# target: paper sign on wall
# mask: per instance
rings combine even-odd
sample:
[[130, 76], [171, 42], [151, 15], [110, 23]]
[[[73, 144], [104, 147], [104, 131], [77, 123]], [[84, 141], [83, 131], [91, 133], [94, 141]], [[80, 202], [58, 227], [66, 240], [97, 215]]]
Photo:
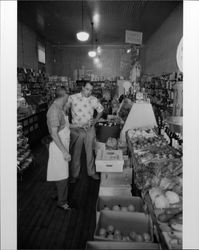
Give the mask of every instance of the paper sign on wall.
[[142, 32], [138, 32], [129, 30], [126, 30], [125, 35], [125, 41], [126, 43], [135, 44], [141, 45], [142, 43], [142, 38], [143, 34]]

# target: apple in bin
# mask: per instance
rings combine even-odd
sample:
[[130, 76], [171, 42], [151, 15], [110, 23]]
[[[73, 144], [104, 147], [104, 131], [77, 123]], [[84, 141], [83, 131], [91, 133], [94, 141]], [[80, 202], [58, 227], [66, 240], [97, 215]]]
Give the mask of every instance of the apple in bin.
[[136, 237], [136, 242], [143, 242], [144, 240], [142, 236], [143, 235], [137, 234]]
[[130, 232], [129, 237], [130, 235], [130, 239], [133, 241], [136, 241], [136, 236], [138, 235], [134, 232]]
[[120, 235], [114, 235], [114, 239], [117, 240], [122, 240], [122, 236]]
[[127, 212], [128, 211], [127, 207], [121, 207], [121, 211], [123, 212]]
[[147, 242], [151, 241], [151, 238], [149, 234], [147, 233], [143, 233], [142, 237], [143, 236], [145, 242]]
[[123, 238], [123, 241], [131, 241], [130, 237], [128, 236], [123, 236], [122, 240]]
[[105, 237], [106, 233], [106, 229], [102, 228], [100, 228], [99, 233], [99, 234], [101, 237]]
[[113, 240], [114, 238], [113, 234], [108, 234], [107, 238]]
[[114, 232], [115, 237], [116, 235], [120, 235], [121, 237], [121, 231], [116, 229]]
[[114, 211], [120, 211], [120, 206], [118, 205], [114, 205], [112, 209]]
[[132, 204], [131, 203], [128, 207], [128, 211], [133, 212], [136, 210], [134, 205]]
[[114, 227], [111, 225], [110, 224], [107, 228], [107, 232], [109, 233], [113, 233], [114, 231]]
[[104, 207], [104, 210], [110, 210], [110, 209], [106, 204]]

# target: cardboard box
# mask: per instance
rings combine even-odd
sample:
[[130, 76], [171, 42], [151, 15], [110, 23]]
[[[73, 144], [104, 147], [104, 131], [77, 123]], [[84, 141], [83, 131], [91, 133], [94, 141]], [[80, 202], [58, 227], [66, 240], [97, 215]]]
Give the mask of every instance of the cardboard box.
[[100, 186], [109, 187], [131, 187], [132, 181], [132, 168], [124, 168], [123, 172], [121, 173], [101, 173], [101, 181]]
[[122, 172], [124, 163], [122, 151], [120, 150], [100, 150], [97, 152], [96, 161], [95, 159], [96, 167], [96, 172]]
[[99, 192], [99, 196], [117, 196], [132, 197], [131, 188], [129, 187], [100, 187]]
[[[121, 232], [124, 236], [128, 236], [133, 231], [137, 233], [138, 234], [149, 233], [151, 237], [151, 242], [153, 242], [153, 229], [151, 220], [150, 216], [143, 213], [137, 213], [139, 212], [131, 213], [121, 213], [113, 211], [101, 211], [100, 214], [99, 220], [95, 230], [94, 238], [95, 240], [106, 241], [113, 241], [109, 239], [104, 237], [100, 237], [99, 232], [100, 228], [105, 228], [105, 229], [110, 225], [111, 225], [116, 229], [120, 230]], [[121, 241], [123, 240], [118, 240]]]
[[126, 207], [128, 207], [128, 205], [132, 204], [134, 205], [136, 210], [135, 212], [144, 212], [143, 202], [141, 198], [140, 197], [136, 197], [128, 196], [130, 197], [118, 196], [99, 196], [98, 201], [97, 199], [96, 210], [96, 226], [99, 220], [100, 215], [100, 211], [103, 210], [103, 209], [105, 205], [109, 207], [111, 210], [114, 205], [118, 205]]
[[[132, 197], [114, 196], [99, 196], [96, 207], [96, 210], [99, 212], [104, 209], [104, 206], [108, 206], [111, 210], [114, 205], [119, 205], [124, 207], [128, 207], [131, 204], [135, 206], [135, 212], [144, 212], [143, 205], [144, 205], [142, 199], [139, 197]], [[131, 211], [130, 213], [132, 213]]]
[[124, 242], [104, 241], [88, 241], [86, 245], [86, 249], [89, 250], [96, 250], [105, 249], [103, 250], [112, 249], [117, 249], [121, 250], [126, 249], [146, 249], [150, 250], [154, 249], [159, 250], [160, 248], [158, 244], [152, 243], [144, 243], [128, 242]]

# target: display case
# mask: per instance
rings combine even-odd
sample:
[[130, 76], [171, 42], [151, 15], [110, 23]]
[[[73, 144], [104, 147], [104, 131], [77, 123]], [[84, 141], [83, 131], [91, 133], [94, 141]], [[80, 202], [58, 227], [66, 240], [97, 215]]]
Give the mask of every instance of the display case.
[[126, 134], [128, 145], [131, 155], [131, 159], [133, 167], [133, 195], [140, 195], [143, 199], [148, 209], [148, 211], [151, 215], [154, 226], [154, 232], [157, 239], [160, 244], [162, 249], [178, 249], [182, 248], [182, 172], [182, 153], [170, 146], [164, 138], [156, 133], [157, 130], [140, 128], [136, 130], [129, 130]]

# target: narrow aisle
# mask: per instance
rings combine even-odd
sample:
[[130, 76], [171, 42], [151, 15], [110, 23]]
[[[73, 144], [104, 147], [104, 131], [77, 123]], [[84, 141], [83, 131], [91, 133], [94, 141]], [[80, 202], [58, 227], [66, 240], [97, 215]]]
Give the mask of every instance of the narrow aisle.
[[[57, 208], [56, 202], [51, 199], [51, 193], [53, 189], [53, 185], [46, 182], [46, 171], [48, 155], [47, 149], [41, 143], [33, 152], [36, 164], [25, 172], [22, 181], [18, 182], [18, 249], [85, 249], [86, 241], [92, 239], [95, 228], [96, 218], [96, 204], [99, 188], [99, 181], [95, 181], [87, 176], [85, 163], [82, 169], [79, 182], [70, 186], [69, 191], [69, 199], [72, 201], [76, 208], [69, 212], [61, 211], [63, 210]], [[86, 162], [84, 154], [82, 156], [82, 163]]]

